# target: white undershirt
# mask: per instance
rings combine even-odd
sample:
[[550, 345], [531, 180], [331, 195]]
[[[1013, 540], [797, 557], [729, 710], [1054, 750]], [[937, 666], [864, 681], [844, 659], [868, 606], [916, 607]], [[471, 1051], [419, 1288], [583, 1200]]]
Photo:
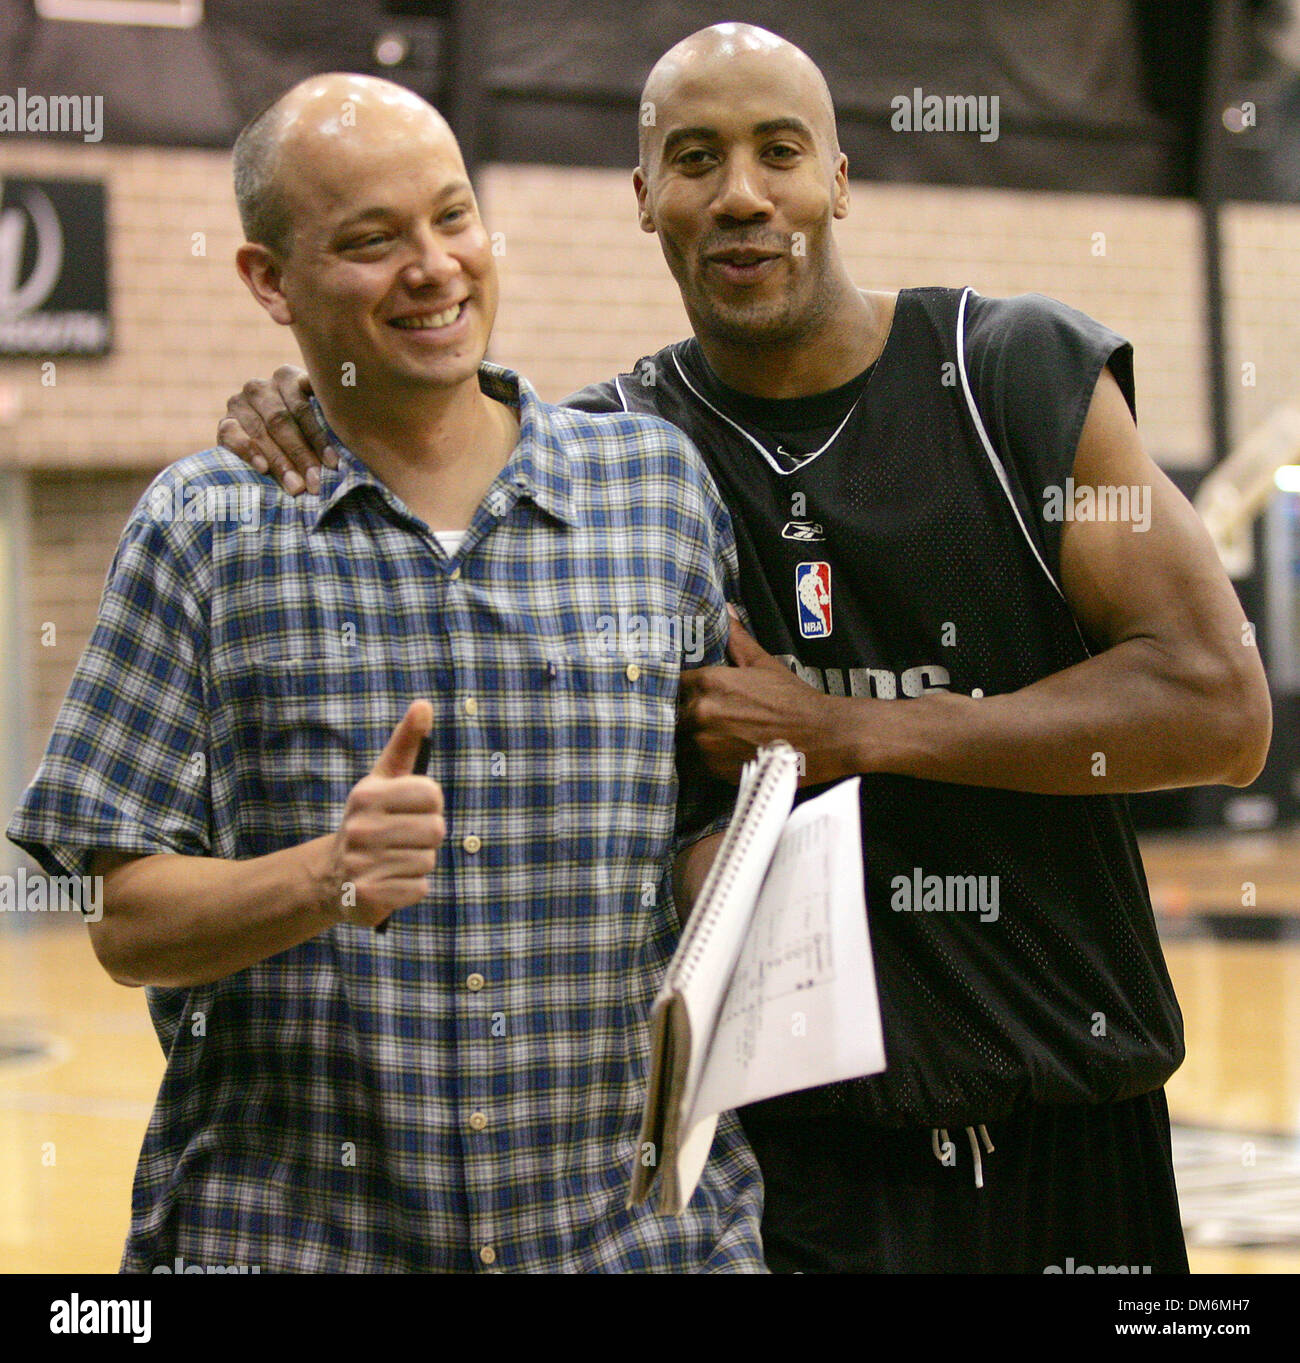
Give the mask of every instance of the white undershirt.
[[439, 532], [435, 531], [434, 533], [441, 546], [449, 559], [455, 558], [465, 537], [466, 531], [445, 531]]

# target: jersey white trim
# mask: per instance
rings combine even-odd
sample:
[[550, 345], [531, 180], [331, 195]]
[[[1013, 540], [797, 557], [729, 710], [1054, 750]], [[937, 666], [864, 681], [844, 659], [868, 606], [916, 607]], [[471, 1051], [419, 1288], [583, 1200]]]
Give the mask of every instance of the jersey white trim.
[[621, 381], [620, 376], [616, 375], [614, 379], [615, 387], [624, 412], [630, 413], [631, 411], [621, 387]]
[[1065, 601], [1065, 594], [1041, 556], [1037, 547], [1025, 524], [1011, 488], [1005, 468], [991, 442], [974, 399], [967, 375], [964, 351], [965, 312], [968, 298], [975, 291], [968, 286], [963, 292], [958, 309], [956, 332], [957, 360], [963, 391], [976, 431], [1024, 536], [1037, 562], [1058, 594]]
[[956, 333], [957, 360], [964, 394], [975, 428], [1025, 538], [1036, 560], [1050, 583], [1066, 606], [1082, 647], [1089, 657], [1095, 656], [1063, 590], [1044, 561], [1025, 524], [1013, 495], [1005, 469], [988, 436], [971, 390], [966, 371], [964, 349], [964, 325], [967, 299], [975, 291], [968, 286], [963, 292], [959, 305]]
[[796, 467], [788, 469], [782, 467], [764, 445], [748, 431], [709, 401], [690, 381], [679, 362], [677, 355], [673, 352], [672, 361], [682, 381], [693, 395], [711, 411], [723, 420], [753, 445], [778, 475], [788, 476], [801, 471], [829, 448], [840, 434], [861, 401], [863, 394], [858, 397], [834, 432], [820, 449], [802, 457]]

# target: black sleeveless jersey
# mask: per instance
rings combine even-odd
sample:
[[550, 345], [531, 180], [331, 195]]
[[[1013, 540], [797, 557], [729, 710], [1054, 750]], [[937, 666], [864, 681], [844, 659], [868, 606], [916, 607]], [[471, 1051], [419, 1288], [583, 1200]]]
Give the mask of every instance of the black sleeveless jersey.
[[[903, 289], [884, 349], [868, 376], [843, 390], [844, 419], [793, 449], [787, 431], [755, 428], [755, 403], [721, 386], [692, 338], [642, 360], [634, 371], [567, 399], [586, 409], [653, 412], [682, 428], [699, 448], [733, 517], [739, 551], [741, 596], [759, 642], [820, 690], [898, 701], [940, 690], [987, 696], [1014, 691], [1087, 658], [1088, 651], [1059, 588], [1060, 523], [1046, 516], [1045, 489], [1065, 487], [1096, 379], [1108, 363], [1133, 408], [1131, 347], [1083, 314], [1036, 295], [995, 301], [966, 290]], [[860, 787], [869, 923], [885, 1034], [887, 1070], [880, 1076], [809, 1090], [745, 1109], [745, 1123], [817, 1118], [894, 1126], [959, 1126], [993, 1120], [1031, 1104], [1092, 1103], [1125, 1099], [1161, 1086], [1183, 1058], [1181, 1017], [1162, 955], [1134, 832], [1123, 796], [1049, 796], [866, 773]]]

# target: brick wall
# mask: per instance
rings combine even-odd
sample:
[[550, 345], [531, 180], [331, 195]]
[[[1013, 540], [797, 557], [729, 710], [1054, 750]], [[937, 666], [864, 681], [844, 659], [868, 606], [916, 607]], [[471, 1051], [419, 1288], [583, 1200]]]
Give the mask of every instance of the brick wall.
[[1238, 440], [1257, 427], [1278, 404], [1300, 402], [1300, 208], [1275, 205], [1233, 205], [1226, 212], [1223, 231], [1228, 393], [1231, 439]]
[[[102, 465], [152, 468], [210, 443], [227, 395], [248, 374], [263, 374], [297, 355], [292, 336], [267, 319], [234, 276], [233, 253], [240, 239], [224, 153], [6, 143], [0, 172], [103, 176], [109, 181], [115, 352], [104, 360], [60, 360], [55, 388], [42, 388], [37, 361], [0, 361], [0, 463], [33, 467]], [[1164, 462], [1195, 466], [1203, 461], [1208, 439], [1197, 221], [1191, 205], [1168, 201], [854, 183], [851, 215], [836, 228], [853, 275], [864, 287], [970, 283], [985, 293], [1046, 292], [1107, 321], [1136, 344], [1141, 427], [1149, 448]], [[482, 199], [490, 228], [503, 234], [502, 303], [492, 354], [526, 372], [551, 399], [620, 369], [687, 330], [685, 315], [654, 238], [639, 231], [628, 173], [498, 165], [483, 175]], [[1260, 384], [1240, 410], [1267, 405], [1300, 360], [1300, 208], [1231, 207], [1227, 221], [1229, 315], [1234, 342], [1257, 353]]]
[[28, 777], [35, 772], [74, 668], [91, 634], [101, 591], [122, 527], [152, 476], [148, 472], [99, 470], [91, 472], [65, 471], [33, 474], [30, 485], [29, 565], [22, 623], [29, 711], [25, 735]]
[[156, 468], [214, 442], [216, 420], [238, 378], [270, 370], [298, 354], [290, 333], [269, 320], [235, 275], [232, 256], [241, 239], [230, 182], [229, 157], [222, 153], [71, 146], [40, 146], [6, 142], [0, 169], [5, 174], [104, 178], [108, 185], [111, 308], [115, 335], [113, 352], [104, 358], [58, 360], [54, 387], [41, 386], [39, 360], [0, 360], [0, 383], [19, 404], [10, 421], [0, 423], [0, 461], [32, 467], [77, 466]]
[[[986, 295], [1047, 293], [1106, 322], [1135, 343], [1140, 423], [1149, 450], [1164, 463], [1197, 466], [1205, 460], [1209, 437], [1200, 292], [1199, 230], [1193, 206], [1181, 202], [854, 183], [850, 213], [835, 229], [852, 275], [863, 288], [970, 284]], [[483, 179], [484, 211], [492, 228], [503, 233], [502, 300], [494, 351], [527, 372], [544, 396], [554, 398], [631, 366], [637, 358], [688, 332], [686, 317], [654, 237], [638, 230], [630, 175], [619, 172], [558, 170], [542, 167], [493, 167]], [[1300, 259], [1291, 265], [1300, 287]]]
[[[4, 140], [0, 174], [103, 177], [108, 182], [115, 351], [104, 360], [58, 360], [54, 388], [42, 387], [38, 360], [0, 360], [0, 466], [28, 469], [33, 479], [23, 631], [31, 708], [22, 742], [33, 770], [89, 629], [120, 527], [154, 469], [211, 442], [227, 395], [248, 375], [263, 375], [297, 355], [292, 336], [266, 319], [234, 274], [233, 253], [240, 239], [225, 153], [59, 145]], [[1191, 206], [1175, 202], [853, 183], [851, 214], [837, 229], [854, 278], [867, 287], [969, 283], [988, 295], [1038, 290], [1108, 322], [1135, 343], [1140, 421], [1147, 448], [1164, 463], [1197, 466], [1209, 447], [1197, 220]], [[502, 233], [502, 303], [492, 356], [523, 370], [549, 399], [618, 371], [687, 330], [684, 312], [653, 237], [639, 231], [628, 173], [497, 165], [483, 174], [482, 202], [490, 230]], [[1233, 206], [1226, 217], [1228, 313], [1235, 430], [1242, 431], [1293, 390], [1300, 355], [1300, 208]], [[42, 648], [39, 629], [46, 620], [56, 624], [56, 645]], [[1245, 360], [1256, 364], [1254, 388], [1236, 381]]]

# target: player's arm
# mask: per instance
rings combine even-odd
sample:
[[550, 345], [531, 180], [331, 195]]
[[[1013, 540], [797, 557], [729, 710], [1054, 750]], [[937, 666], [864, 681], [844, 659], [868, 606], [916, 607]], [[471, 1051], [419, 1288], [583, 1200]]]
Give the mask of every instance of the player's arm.
[[240, 392], [228, 398], [227, 413], [217, 427], [217, 442], [262, 473], [271, 473], [288, 493], [295, 496], [305, 490], [318, 491], [320, 466], [337, 467], [337, 452], [329, 445], [327, 432], [309, 401], [313, 391], [307, 372], [290, 364], [276, 369], [271, 380], [249, 379]]
[[371, 772], [352, 788], [337, 832], [247, 861], [166, 854], [135, 856], [100, 850], [93, 859], [91, 873], [103, 876], [103, 917], [88, 926], [95, 952], [107, 972], [120, 984], [186, 987], [215, 981], [297, 945], [340, 921], [369, 927], [423, 898], [445, 833], [441, 790], [431, 778], [411, 774], [421, 738], [432, 723], [431, 707], [426, 701], [412, 703]]
[[673, 880], [674, 898], [680, 923], [684, 926], [690, 917], [697, 899], [719, 850], [725, 835], [725, 829], [700, 838], [681, 851], [675, 859]]
[[746, 635], [733, 631], [733, 669], [714, 668], [692, 675], [685, 719], [712, 769], [733, 779], [756, 746], [782, 736], [806, 756], [805, 784], [861, 772], [886, 772], [958, 783], [1055, 794], [1137, 791], [1210, 783], [1249, 785], [1263, 765], [1271, 733], [1271, 701], [1252, 632], [1196, 512], [1142, 450], [1131, 415], [1113, 376], [1102, 370], [1079, 442], [1073, 472], [1076, 486], [1150, 486], [1150, 528], [1137, 533], [1130, 522], [1068, 522], [1060, 546], [1063, 591], [1096, 656], [1013, 693], [979, 699], [942, 692], [902, 701], [824, 696], [796, 679]]
[[[337, 467], [338, 453], [329, 443], [329, 435], [309, 400], [313, 392], [307, 372], [290, 364], [277, 369], [270, 380], [249, 379], [240, 392], [227, 399], [227, 414], [217, 426], [217, 442], [263, 474], [270, 473], [290, 495], [319, 490], [320, 466]], [[613, 381], [591, 385], [564, 399], [564, 405], [595, 412], [623, 410]]]

